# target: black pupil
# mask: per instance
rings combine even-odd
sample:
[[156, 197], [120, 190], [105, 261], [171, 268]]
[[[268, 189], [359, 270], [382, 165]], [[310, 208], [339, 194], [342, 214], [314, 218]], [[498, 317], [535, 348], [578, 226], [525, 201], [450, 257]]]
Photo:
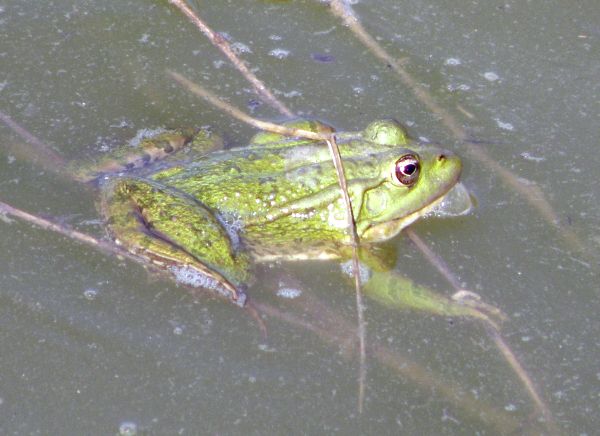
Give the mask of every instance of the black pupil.
[[413, 174], [416, 170], [416, 165], [411, 163], [412, 164], [405, 164], [403, 168], [403, 172], [404, 174], [409, 176]]

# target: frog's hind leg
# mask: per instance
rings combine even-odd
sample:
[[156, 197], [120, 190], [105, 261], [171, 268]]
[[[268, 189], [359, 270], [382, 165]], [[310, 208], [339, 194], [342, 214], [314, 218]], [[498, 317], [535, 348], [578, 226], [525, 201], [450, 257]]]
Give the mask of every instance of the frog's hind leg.
[[231, 297], [234, 302], [243, 306], [245, 296], [241, 289], [250, 279], [248, 258], [245, 253], [236, 251], [230, 235], [214, 214], [202, 204], [168, 187], [162, 186], [149, 181], [130, 178], [118, 180], [107, 186], [101, 202], [102, 213], [108, 218], [108, 228], [115, 240], [133, 254], [170, 272], [180, 281], [196, 287], [212, 288]]
[[193, 130], [189, 129], [185, 131], [180, 130], [176, 132], [184, 132], [186, 139], [188, 139], [183, 146], [176, 150], [178, 153], [172, 152], [164, 155], [164, 159], [168, 160], [172, 159], [179, 160], [183, 159], [187, 161], [196, 159], [206, 155], [211, 152], [222, 150], [224, 147], [224, 142], [222, 137], [205, 128], [201, 128]]
[[181, 151], [191, 152], [195, 156], [203, 155], [223, 147], [223, 140], [206, 129], [177, 129], [171, 130], [159, 129], [154, 131], [150, 130], [140, 131], [134, 139], [110, 152], [85, 162], [75, 161], [68, 165], [68, 169], [76, 180], [84, 182], [90, 182], [104, 175], [142, 168], [160, 160], [168, 159]]

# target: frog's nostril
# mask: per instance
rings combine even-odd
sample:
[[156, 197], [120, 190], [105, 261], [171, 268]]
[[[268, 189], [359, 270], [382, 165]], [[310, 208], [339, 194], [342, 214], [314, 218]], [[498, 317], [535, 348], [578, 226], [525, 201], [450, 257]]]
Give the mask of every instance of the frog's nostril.
[[438, 157], [438, 161], [440, 162], [445, 160], [446, 159], [446, 155], [444, 154], [440, 154]]

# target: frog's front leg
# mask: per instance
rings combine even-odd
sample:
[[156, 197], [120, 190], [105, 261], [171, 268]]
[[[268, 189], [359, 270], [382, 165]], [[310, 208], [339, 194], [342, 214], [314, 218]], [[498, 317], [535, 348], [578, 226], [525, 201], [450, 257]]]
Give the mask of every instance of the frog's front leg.
[[401, 309], [415, 309], [442, 316], [475, 318], [486, 321], [493, 325], [504, 320], [505, 316], [502, 312], [493, 306], [482, 303], [476, 304], [471, 304], [463, 299], [449, 298], [439, 294], [426, 287], [419, 285], [395, 271], [381, 271], [371, 270], [366, 281], [363, 285], [363, 290], [367, 296], [386, 306]]
[[[477, 304], [473, 299], [461, 298], [451, 298], [441, 295], [426, 287], [414, 282], [393, 269], [396, 262], [396, 249], [394, 245], [389, 243], [371, 245], [365, 244], [361, 245], [358, 251], [361, 269], [361, 278], [365, 295], [388, 307], [403, 309], [416, 309], [443, 316], [458, 316], [484, 319], [490, 321], [490, 314], [494, 319], [502, 320], [503, 316], [499, 310], [492, 306], [481, 302]], [[350, 258], [352, 254], [350, 247], [343, 247], [340, 252], [344, 258]], [[343, 267], [344, 271], [352, 270], [352, 261], [347, 261]], [[466, 294], [467, 296], [476, 294]]]
[[[108, 222], [109, 231], [118, 243], [137, 256], [173, 273], [179, 280], [195, 286], [213, 288], [219, 292], [228, 294], [234, 302], [243, 305], [245, 298], [242, 289], [250, 279], [248, 256], [237, 249], [230, 234], [214, 213], [201, 203], [173, 189], [148, 180], [131, 178], [117, 180], [106, 186], [101, 201], [101, 209]], [[198, 273], [210, 280], [198, 280]], [[195, 272], [195, 279], [191, 279]]]

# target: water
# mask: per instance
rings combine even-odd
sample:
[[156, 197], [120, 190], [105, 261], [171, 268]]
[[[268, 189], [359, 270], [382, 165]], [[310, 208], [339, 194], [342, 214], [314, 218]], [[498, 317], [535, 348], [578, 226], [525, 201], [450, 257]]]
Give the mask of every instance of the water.
[[[538, 427], [527, 421], [535, 406], [480, 325], [407, 311], [398, 313], [367, 301], [368, 341], [396, 354], [396, 370], [370, 353], [364, 415], [356, 414], [358, 361], [350, 356], [347, 343], [313, 333], [336, 333], [327, 322], [333, 319], [351, 332], [354, 327], [354, 296], [335, 264], [269, 265], [259, 268], [260, 283], [249, 291], [258, 302], [310, 321], [312, 330], [262, 311], [269, 335], [265, 341], [255, 319], [237, 307], [209, 297], [194, 297], [171, 282], [150, 276], [141, 268], [22, 222], [0, 223], [0, 429], [3, 434], [278, 434], [284, 432], [310, 434], [498, 434]], [[597, 254], [600, 243], [598, 128], [600, 55], [600, 6], [591, 0], [565, 6], [559, 2], [399, 2], [380, 0], [354, 6], [364, 24], [395, 57], [408, 59], [407, 68], [504, 169], [539, 186], [563, 225], [583, 240], [585, 252], [577, 251], [522, 198], [472, 156], [384, 65], [380, 64], [317, 2], [197, 2], [204, 18], [231, 39], [243, 56], [280, 98], [298, 114], [324, 119], [342, 129], [360, 128], [377, 117], [395, 117], [408, 125], [413, 135], [453, 147], [465, 160], [464, 184], [477, 196], [478, 208], [470, 216], [419, 223], [415, 228], [467, 286], [510, 316], [502, 330], [564, 434], [593, 434], [598, 427], [599, 351]], [[209, 124], [232, 145], [243, 145], [254, 131], [185, 93], [165, 75], [166, 68], [181, 72], [263, 119], [282, 119], [278, 113], [257, 101], [242, 78], [177, 11], [164, 2], [122, 1], [0, 1], [0, 109], [63, 155], [75, 158], [102, 152], [133, 137], [138, 129]], [[0, 141], [14, 150], [0, 153], [0, 199], [36, 214], [57, 217], [85, 232], [101, 237], [93, 192], [32, 165], [18, 156], [20, 138], [2, 125]], [[446, 283], [406, 240], [398, 238], [400, 267], [414, 280], [449, 295]], [[280, 287], [302, 290], [295, 300], [276, 296]], [[422, 379], [414, 368], [430, 371]]]

